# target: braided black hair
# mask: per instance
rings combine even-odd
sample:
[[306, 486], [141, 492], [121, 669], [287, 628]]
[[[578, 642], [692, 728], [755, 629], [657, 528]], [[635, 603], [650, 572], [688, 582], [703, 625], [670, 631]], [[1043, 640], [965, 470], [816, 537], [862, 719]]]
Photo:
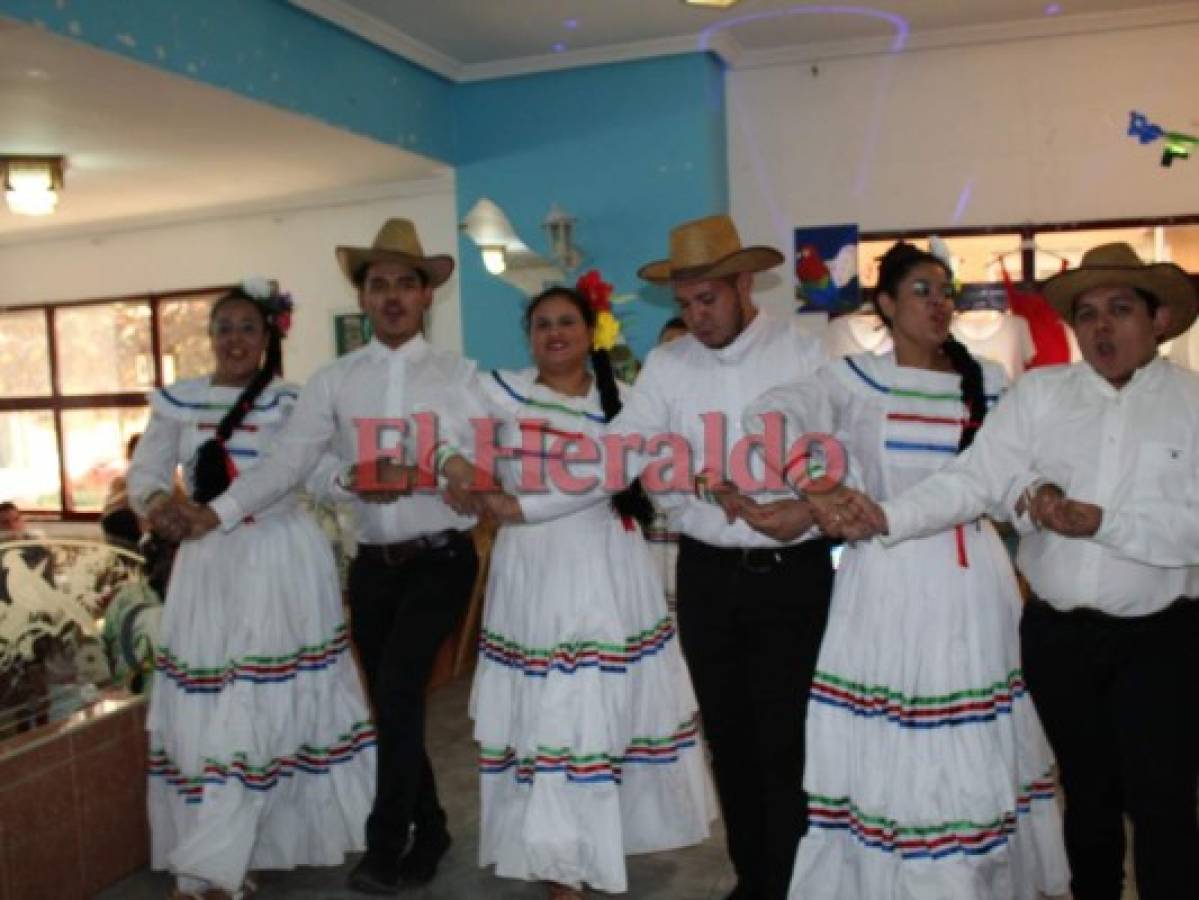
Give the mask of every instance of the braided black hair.
[[262, 316], [268, 339], [264, 363], [244, 389], [230, 409], [219, 422], [214, 437], [206, 441], [198, 448], [195, 459], [193, 500], [198, 503], [205, 503], [221, 495], [230, 485], [230, 459], [224, 444], [242, 423], [263, 391], [282, 370], [282, 333], [274, 321], [274, 316], [264, 309], [258, 300], [240, 288], [235, 288], [222, 296], [215, 302], [210, 313], [210, 323], [214, 320], [221, 307], [233, 301], [249, 302]]
[[[613, 371], [609, 351], [592, 349], [590, 353], [590, 360], [605, 420], [610, 422], [622, 409], [619, 391]], [[638, 478], [612, 498], [612, 505], [620, 516], [636, 520], [644, 530], [649, 527], [655, 516], [654, 508]], [[554, 297], [560, 297], [571, 303], [579, 312], [588, 329], [594, 329], [597, 319], [597, 312], [579, 291], [566, 287], [558, 286], [549, 288], [532, 298], [525, 310], [523, 323], [526, 334], [530, 331], [532, 316], [537, 307], [543, 302]]]
[[[968, 411], [968, 421], [964, 423], [958, 446], [959, 453], [970, 446], [987, 412], [987, 406], [982, 368], [966, 347], [950, 334], [941, 347], [959, 378], [962, 401]], [[901, 240], [887, 250], [880, 260], [878, 285], [874, 295], [876, 311], [887, 325], [891, 325], [878, 303], [877, 295], [884, 292], [893, 298], [898, 296], [899, 285], [911, 270], [921, 263], [930, 263], [941, 267], [950, 279], [954, 276], [947, 263], [933, 254]]]

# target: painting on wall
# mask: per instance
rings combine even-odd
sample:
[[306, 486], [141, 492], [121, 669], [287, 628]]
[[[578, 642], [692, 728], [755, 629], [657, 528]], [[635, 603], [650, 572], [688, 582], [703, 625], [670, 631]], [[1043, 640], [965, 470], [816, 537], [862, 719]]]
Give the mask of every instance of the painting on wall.
[[835, 315], [856, 309], [862, 302], [857, 260], [859, 230], [856, 224], [795, 228], [794, 236], [797, 312], [820, 311]]
[[373, 332], [369, 321], [365, 313], [359, 312], [334, 313], [334, 331], [336, 355], [340, 357], [367, 344], [371, 339]]

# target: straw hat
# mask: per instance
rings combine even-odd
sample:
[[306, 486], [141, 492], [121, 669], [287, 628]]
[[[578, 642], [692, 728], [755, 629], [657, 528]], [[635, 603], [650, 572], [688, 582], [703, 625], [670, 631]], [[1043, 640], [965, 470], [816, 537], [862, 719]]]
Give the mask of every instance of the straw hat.
[[645, 280], [658, 284], [699, 279], [711, 279], [744, 272], [756, 272], [775, 267], [784, 261], [783, 255], [775, 249], [764, 246], [754, 246], [743, 248], [734, 223], [728, 215], [717, 215], [683, 223], [670, 232], [670, 258], [647, 263], [638, 270], [638, 275]]
[[342, 246], [336, 247], [336, 256], [343, 272], [351, 281], [363, 265], [382, 261], [401, 262], [425, 273], [432, 287], [437, 287], [446, 282], [454, 270], [454, 260], [448, 255], [425, 256], [414, 225], [409, 219], [394, 218], [386, 221], [377, 234], [371, 246], [366, 248]]
[[1196, 319], [1197, 307], [1196, 291], [1187, 273], [1174, 263], [1144, 263], [1129, 244], [1121, 242], [1101, 245], [1091, 249], [1083, 256], [1079, 267], [1059, 274], [1045, 282], [1042, 293], [1065, 321], [1072, 320], [1075, 300], [1084, 292], [1097, 287], [1125, 286], [1142, 290], [1154, 296], [1171, 311], [1170, 324], [1160, 340], [1169, 340], [1187, 331]]

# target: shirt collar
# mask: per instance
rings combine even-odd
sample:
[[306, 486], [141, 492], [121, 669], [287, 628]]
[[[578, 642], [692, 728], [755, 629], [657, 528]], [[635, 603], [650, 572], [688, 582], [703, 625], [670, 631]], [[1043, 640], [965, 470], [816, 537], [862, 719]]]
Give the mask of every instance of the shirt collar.
[[372, 360], [385, 361], [398, 360], [408, 363], [416, 362], [428, 352], [429, 345], [422, 335], [418, 333], [399, 347], [393, 349], [381, 343], [376, 337], [372, 337], [367, 346], [367, 352]]
[[1108, 398], [1127, 397], [1150, 388], [1164, 378], [1169, 364], [1160, 354], [1156, 354], [1149, 362], [1135, 371], [1127, 384], [1122, 388], [1118, 389], [1099, 373], [1088, 363], [1084, 361], [1080, 364], [1087, 377], [1103, 396]]
[[733, 365], [742, 361], [755, 347], [768, 328], [767, 322], [768, 316], [766, 312], [759, 308], [754, 318], [750, 323], [731, 343], [724, 347], [710, 351], [720, 363], [727, 365]]

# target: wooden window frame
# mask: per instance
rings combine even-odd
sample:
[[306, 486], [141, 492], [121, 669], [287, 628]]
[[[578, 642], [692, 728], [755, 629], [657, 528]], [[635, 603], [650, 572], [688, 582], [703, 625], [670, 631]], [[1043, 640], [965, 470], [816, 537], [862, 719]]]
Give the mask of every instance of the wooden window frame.
[[5, 313], [39, 310], [45, 314], [50, 373], [50, 395], [38, 397], [0, 397], [0, 412], [27, 412], [52, 411], [54, 423], [60, 482], [58, 509], [22, 510], [30, 521], [94, 522], [99, 520], [101, 512], [79, 511], [72, 508], [71, 486], [67, 476], [63, 416], [64, 411], [80, 409], [140, 408], [148, 406], [146, 391], [127, 391], [107, 393], [63, 395], [61, 387], [56, 328], [57, 310], [125, 303], [148, 303], [150, 308], [150, 327], [153, 374], [153, 388], [163, 388], [160, 322], [160, 306], [164, 303], [199, 295], [220, 294], [233, 288], [229, 284], [175, 291], [145, 293], [53, 303], [25, 304], [0, 308], [0, 317]]

